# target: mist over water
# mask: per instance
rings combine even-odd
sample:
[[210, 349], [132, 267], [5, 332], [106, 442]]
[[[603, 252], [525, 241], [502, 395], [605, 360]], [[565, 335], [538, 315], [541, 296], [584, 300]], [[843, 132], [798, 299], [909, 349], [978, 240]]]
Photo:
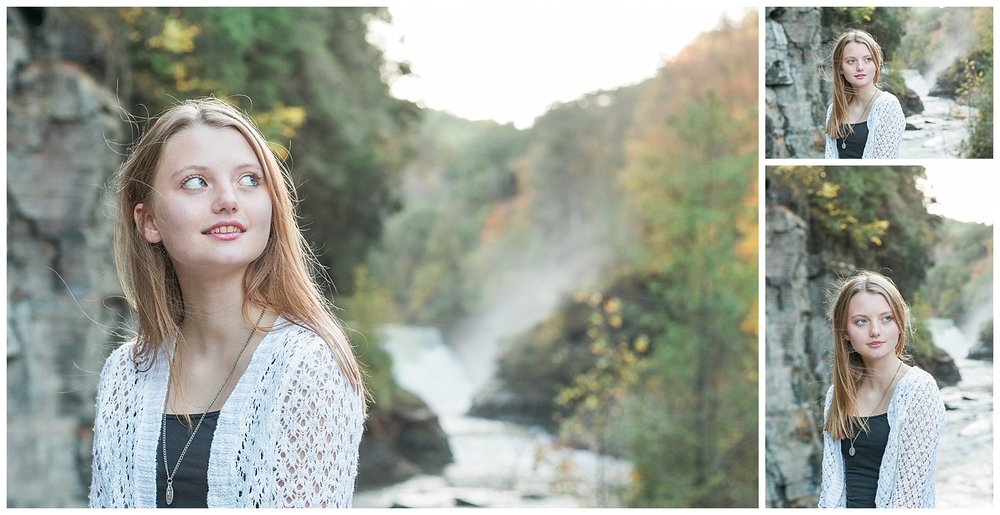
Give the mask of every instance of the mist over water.
[[[608, 252], [598, 249], [571, 249], [561, 250], [553, 248], [547, 253], [536, 252], [526, 253], [507, 262], [520, 262], [524, 265], [519, 268], [512, 267], [502, 272], [500, 277], [492, 279], [494, 286], [485, 292], [482, 311], [461, 321], [447, 338], [448, 345], [456, 351], [474, 389], [478, 389], [493, 377], [503, 341], [521, 334], [542, 322], [554, 312], [563, 300], [577, 291], [594, 285], [609, 258]], [[535, 256], [529, 260], [524, 258], [529, 255]]]

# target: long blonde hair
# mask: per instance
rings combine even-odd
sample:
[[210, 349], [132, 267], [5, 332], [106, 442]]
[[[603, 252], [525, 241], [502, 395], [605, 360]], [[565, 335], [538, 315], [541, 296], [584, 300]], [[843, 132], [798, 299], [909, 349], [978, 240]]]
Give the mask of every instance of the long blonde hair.
[[288, 173], [248, 116], [228, 102], [215, 98], [203, 98], [181, 102], [167, 109], [134, 145], [128, 157], [112, 179], [117, 198], [114, 243], [116, 267], [124, 295], [138, 319], [138, 331], [132, 357], [137, 368], [148, 369], [156, 359], [159, 349], [177, 337], [184, 318], [184, 302], [173, 266], [162, 244], [151, 244], [141, 236], [135, 225], [133, 210], [138, 203], [152, 204], [155, 173], [165, 145], [172, 136], [187, 128], [197, 125], [235, 129], [241, 133], [255, 153], [262, 167], [273, 207], [270, 233], [263, 253], [249, 265], [243, 279], [244, 298], [243, 316], [249, 325], [253, 324], [250, 312], [251, 306], [266, 306], [294, 323], [311, 329], [327, 343], [351, 385], [365, 398], [366, 392], [360, 368], [343, 329], [330, 312], [331, 307], [313, 279], [321, 268], [298, 227], [295, 214], [296, 192]]
[[847, 339], [847, 311], [850, 300], [858, 293], [865, 292], [881, 295], [889, 303], [894, 318], [899, 328], [899, 337], [894, 349], [897, 357], [904, 358], [905, 340], [912, 332], [912, 323], [910, 310], [898, 289], [890, 279], [878, 273], [869, 271], [860, 271], [841, 283], [828, 315], [831, 324], [833, 344], [832, 372], [833, 398], [823, 428], [836, 439], [843, 439], [853, 434], [853, 427], [859, 427], [867, 433], [867, 428], [863, 421], [851, 414], [856, 412], [858, 388], [866, 373], [865, 365], [860, 355], [853, 351], [851, 344]]
[[848, 114], [848, 106], [855, 94], [853, 87], [840, 72], [844, 49], [848, 43], [859, 43], [865, 45], [874, 58], [875, 70], [874, 85], [879, 86], [881, 79], [884, 60], [881, 47], [869, 33], [859, 30], [850, 30], [841, 34], [833, 47], [828, 64], [833, 67], [830, 71], [833, 85], [832, 111], [826, 127], [826, 133], [833, 139], [843, 138], [853, 133]]

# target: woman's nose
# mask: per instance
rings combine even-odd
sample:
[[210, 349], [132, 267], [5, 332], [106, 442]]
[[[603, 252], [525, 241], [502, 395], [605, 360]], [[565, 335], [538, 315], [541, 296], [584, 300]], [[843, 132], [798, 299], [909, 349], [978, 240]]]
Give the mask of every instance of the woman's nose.
[[215, 198], [213, 204], [213, 211], [216, 212], [225, 212], [223, 211], [235, 212], [237, 208], [237, 202], [235, 188], [228, 185], [222, 185], [217, 188]]

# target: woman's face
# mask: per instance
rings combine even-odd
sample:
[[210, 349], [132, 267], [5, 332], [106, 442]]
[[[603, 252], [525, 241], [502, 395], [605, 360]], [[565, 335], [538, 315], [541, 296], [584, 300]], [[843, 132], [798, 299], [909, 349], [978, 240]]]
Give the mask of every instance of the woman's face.
[[151, 206], [138, 204], [133, 211], [137, 227], [148, 243], [163, 243], [180, 278], [188, 274], [212, 274], [216, 276], [232, 272], [242, 273], [250, 263], [262, 254], [270, 234], [272, 204], [261, 164], [243, 135], [235, 129], [211, 127], [199, 124], [185, 129], [171, 137], [163, 148], [161, 160], [155, 172], [153, 201]]
[[852, 348], [864, 358], [866, 362], [891, 356], [895, 356], [895, 351], [901, 332], [899, 325], [886, 298], [880, 294], [863, 291], [854, 295], [848, 303], [846, 326], [846, 334]]
[[845, 45], [841, 57], [840, 72], [847, 82], [851, 84], [855, 90], [860, 90], [873, 82], [877, 71], [875, 57], [865, 44], [854, 42], [850, 42]]

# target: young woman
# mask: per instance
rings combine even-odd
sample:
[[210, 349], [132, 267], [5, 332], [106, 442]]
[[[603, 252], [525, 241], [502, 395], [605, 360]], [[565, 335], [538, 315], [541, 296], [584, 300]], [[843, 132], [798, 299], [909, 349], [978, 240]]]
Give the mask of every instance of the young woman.
[[96, 407], [90, 504], [95, 507], [296, 507], [349, 506], [352, 500], [364, 414], [365, 391], [359, 367], [341, 327], [336, 323], [311, 277], [313, 259], [294, 220], [294, 190], [287, 174], [251, 121], [231, 105], [216, 98], [183, 102], [166, 111], [140, 139], [114, 179], [118, 196], [115, 238], [116, 263], [123, 291], [139, 322], [136, 337], [110, 354], [101, 374]]
[[892, 280], [874, 272], [861, 272], [842, 283], [830, 311], [834, 344], [831, 386], [825, 400], [824, 447], [819, 507], [934, 507], [936, 451], [944, 423], [944, 406], [935, 380], [927, 372], [903, 362], [904, 339], [911, 331], [910, 311]]
[[900, 144], [905, 127], [905, 118], [898, 99], [887, 91], [879, 89], [884, 62], [881, 48], [870, 34], [853, 29], [841, 35], [834, 46], [830, 62], [833, 81], [833, 99], [828, 109], [825, 133], [825, 157], [829, 159], [860, 158], [898, 158]]

